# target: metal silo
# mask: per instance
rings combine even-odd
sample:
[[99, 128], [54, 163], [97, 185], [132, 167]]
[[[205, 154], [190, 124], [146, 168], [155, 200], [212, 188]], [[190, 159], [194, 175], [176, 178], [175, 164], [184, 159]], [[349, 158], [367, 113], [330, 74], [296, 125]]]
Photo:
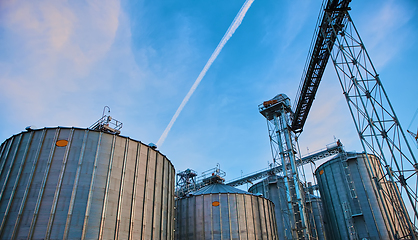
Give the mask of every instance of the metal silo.
[[262, 181], [251, 186], [248, 191], [254, 194], [260, 194], [273, 202], [275, 207], [276, 223], [278, 231], [278, 235], [279, 239], [292, 239], [291, 224], [288, 210], [288, 205], [286, 193], [286, 189], [283, 177], [274, 175], [267, 178]]
[[[282, 176], [273, 175], [257, 183], [250, 187], [248, 191], [255, 194], [261, 194], [273, 202], [275, 207], [275, 213], [279, 239], [288, 240], [292, 240], [291, 217], [288, 211], [288, 205], [284, 180]], [[321, 200], [316, 196], [310, 195], [310, 197], [306, 199], [306, 207], [308, 208], [307, 215], [311, 229], [311, 235], [313, 239], [321, 240], [325, 239], [322, 218], [322, 209]]]
[[276, 227], [273, 203], [264, 197], [253, 195], [247, 192], [219, 183], [214, 183], [203, 188], [193, 193], [186, 197], [177, 199], [176, 208], [176, 218], [175, 239], [180, 240], [211, 239], [209, 240], [227, 239], [254, 240], [258, 239], [269, 240], [278, 239]]
[[322, 203], [321, 198], [315, 195], [311, 194], [308, 194], [305, 199], [308, 213], [307, 215], [309, 220], [309, 222], [311, 231], [311, 235], [312, 239], [323, 240], [327, 239], [325, 233], [325, 228], [323, 218], [323, 207]]
[[[396, 234], [404, 232], [409, 230], [401, 227], [398, 222], [391, 217], [396, 209], [393, 209], [393, 203], [394, 199], [384, 199], [384, 201], [378, 201], [380, 193], [390, 191], [398, 191], [398, 188], [388, 182], [384, 185], [376, 185], [377, 181], [371, 177], [371, 171], [376, 176], [380, 178], [384, 178], [383, 171], [377, 158], [372, 155], [367, 155], [370, 161], [368, 162], [365, 154], [353, 153], [342, 153], [318, 167], [315, 172], [325, 211], [325, 227], [328, 238], [333, 239], [392, 239], [388, 233], [392, 231]], [[381, 204], [386, 204], [385, 208], [390, 210], [386, 212]]]
[[3, 142], [0, 148], [0, 239], [173, 239], [174, 180], [175, 174], [173, 166], [169, 160], [159, 152], [140, 142], [126, 137], [86, 129], [57, 127], [33, 130], [15, 135]]

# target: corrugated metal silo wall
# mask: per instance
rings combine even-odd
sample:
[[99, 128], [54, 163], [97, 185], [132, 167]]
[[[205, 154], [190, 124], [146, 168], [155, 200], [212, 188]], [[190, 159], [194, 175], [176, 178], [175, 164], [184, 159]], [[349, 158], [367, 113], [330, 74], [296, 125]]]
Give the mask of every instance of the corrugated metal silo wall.
[[[0, 239], [7, 239], [173, 239], [174, 179], [175, 171], [170, 161], [162, 154], [137, 141], [125, 137], [83, 129], [57, 127], [59, 128], [48, 128], [17, 134], [3, 142], [0, 148]], [[63, 141], [65, 146], [59, 146]]]
[[314, 239], [323, 240], [327, 239], [325, 233], [325, 228], [323, 218], [323, 207], [322, 202], [320, 198], [312, 198], [306, 200], [306, 207], [308, 210], [308, 216], [311, 232], [311, 237]]
[[248, 191], [255, 194], [261, 194], [270, 200], [274, 203], [275, 211], [276, 221], [278, 232], [278, 236], [280, 240], [292, 239], [291, 224], [291, 218], [288, 213], [288, 207], [285, 184], [283, 178], [276, 177], [274, 181], [270, 181], [266, 179], [250, 187]]
[[[390, 228], [400, 233], [409, 231], [399, 226], [397, 222], [386, 217], [381, 204], [377, 198], [377, 191], [398, 191], [397, 186], [392, 186], [389, 182], [378, 189], [374, 181], [370, 176], [369, 171], [373, 171], [377, 177], [382, 177], [381, 171], [381, 167], [376, 157], [369, 155], [372, 168], [367, 167], [365, 154], [351, 154], [346, 158], [341, 158], [342, 155], [336, 157], [318, 167], [315, 173], [324, 206], [326, 223], [325, 225], [328, 238], [333, 239], [350, 239], [354, 238], [365, 239], [391, 239]], [[396, 211], [391, 202], [396, 200], [392, 199], [385, 202], [386, 208], [389, 215]], [[347, 161], [342, 160], [347, 159]]]
[[260, 239], [267, 240], [274, 240], [278, 239], [277, 234], [273, 203], [265, 198], [248, 194], [229, 193], [222, 193], [218, 194], [209, 194], [193, 196], [176, 200], [176, 217], [175, 240], [189, 240], [202, 239], [219, 240], [223, 239], [256, 240]]
[[[280, 240], [286, 240], [293, 239], [292, 234], [291, 222], [290, 222], [292, 218], [289, 214], [285, 183], [283, 177], [275, 176], [270, 176], [262, 181], [257, 183], [250, 187], [248, 191], [255, 194], [261, 194], [270, 200], [274, 203], [278, 234]], [[325, 237], [322, 214], [322, 210], [323, 212], [322, 204], [320, 199], [307, 199], [308, 217], [311, 230], [311, 238], [321, 240], [327, 239]]]

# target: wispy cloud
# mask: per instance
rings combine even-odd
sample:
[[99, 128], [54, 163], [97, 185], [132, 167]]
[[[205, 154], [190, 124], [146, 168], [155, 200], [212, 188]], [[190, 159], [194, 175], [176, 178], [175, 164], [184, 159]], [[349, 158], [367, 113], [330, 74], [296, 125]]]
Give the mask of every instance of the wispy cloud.
[[[368, 51], [373, 52], [373, 62], [376, 67], [383, 67], [395, 56], [399, 53], [403, 45], [408, 44], [408, 35], [405, 35], [405, 31], [400, 31], [413, 17], [413, 9], [407, 9], [405, 4], [399, 4], [399, 1], [384, 1], [380, 6], [376, 8], [376, 4], [372, 6], [373, 10], [377, 12], [376, 14], [363, 16], [360, 19], [354, 18], [354, 23], [361, 23], [359, 31]], [[409, 30], [415, 32], [415, 29]], [[386, 51], [381, 51], [383, 49]]]
[[17, 116], [23, 113], [27, 116], [41, 115], [56, 107], [64, 111], [77, 101], [76, 96], [69, 97], [71, 94], [81, 90], [90, 85], [86, 79], [90, 74], [95, 65], [105, 57], [114, 42], [119, 25], [119, 18], [121, 13], [119, 0], [114, 0], [79, 2], [49, 1], [9, 1], [1, 5], [0, 12], [2, 16], [1, 26], [4, 30], [1, 41], [3, 46], [6, 46], [6, 52], [0, 60], [0, 101], [9, 107], [14, 109], [11, 113]]

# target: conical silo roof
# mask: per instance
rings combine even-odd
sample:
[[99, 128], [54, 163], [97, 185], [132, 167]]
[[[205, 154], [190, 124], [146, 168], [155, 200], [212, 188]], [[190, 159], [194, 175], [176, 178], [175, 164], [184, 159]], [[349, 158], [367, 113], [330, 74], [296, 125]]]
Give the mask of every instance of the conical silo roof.
[[252, 194], [242, 190], [223, 184], [218, 183], [214, 183], [204, 187], [195, 192], [191, 193], [191, 195], [197, 195], [210, 194], [229, 193], [249, 194], [252, 195]]

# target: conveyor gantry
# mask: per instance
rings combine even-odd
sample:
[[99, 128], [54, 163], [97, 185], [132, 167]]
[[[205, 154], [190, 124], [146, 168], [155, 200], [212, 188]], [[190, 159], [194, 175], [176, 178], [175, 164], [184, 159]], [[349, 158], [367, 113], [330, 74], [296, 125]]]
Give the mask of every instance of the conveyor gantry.
[[[229, 181], [226, 185], [233, 186], [233, 187], [242, 185], [248, 183], [252, 183], [255, 181], [271, 175], [280, 173], [283, 170], [282, 165], [279, 165], [274, 167], [261, 170]], [[330, 156], [335, 155], [343, 151], [343, 145], [338, 141], [337, 143], [329, 145], [325, 148], [313, 153], [303, 157], [300, 161], [299, 159], [296, 164], [299, 166], [312, 162], [323, 159]]]
[[[295, 103], [293, 106], [293, 117], [291, 125], [291, 129], [296, 133], [301, 133], [313, 102], [330, 55], [330, 49], [331, 51], [337, 36], [333, 33], [333, 27], [341, 25], [345, 15], [342, 10], [347, 10], [351, 0], [331, 0], [327, 2], [326, 6], [322, 6], [323, 12], [319, 15], [323, 17], [318, 20], [317, 27], [314, 34], [316, 36], [316, 40], [312, 41], [316, 45], [311, 45], [308, 56], [311, 56], [307, 60], [298, 91], [295, 99]], [[330, 12], [335, 20], [332, 24], [328, 22], [325, 15], [325, 11]]]

